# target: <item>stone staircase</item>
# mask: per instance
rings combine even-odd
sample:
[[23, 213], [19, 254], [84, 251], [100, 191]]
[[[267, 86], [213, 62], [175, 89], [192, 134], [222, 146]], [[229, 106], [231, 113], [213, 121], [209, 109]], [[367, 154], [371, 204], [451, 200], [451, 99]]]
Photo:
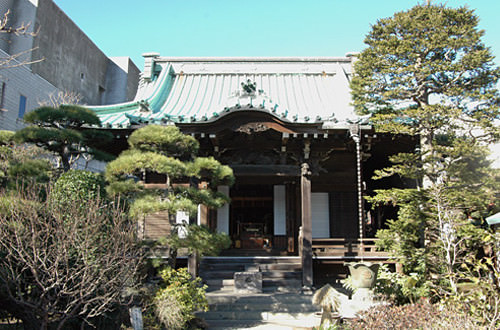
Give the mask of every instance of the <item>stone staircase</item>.
[[237, 272], [258, 272], [262, 273], [262, 286], [263, 292], [300, 292], [302, 285], [302, 277], [301, 262], [299, 257], [278, 257], [259, 256], [255, 257], [206, 257], [201, 260], [199, 274], [208, 287], [207, 292], [224, 289], [229, 290], [234, 290], [234, 274]]
[[[227, 329], [310, 329], [314, 326], [318, 326], [320, 321], [319, 308], [311, 303], [312, 293], [302, 293], [302, 276], [300, 259], [296, 257], [215, 257], [203, 259], [200, 266], [200, 276], [208, 286], [207, 297], [209, 304], [209, 311], [197, 315], [207, 323], [209, 329], [223, 330]], [[235, 290], [234, 277], [235, 272], [262, 272], [262, 293], [247, 293]]]
[[312, 305], [311, 300], [313, 295], [309, 294], [277, 292], [272, 293], [246, 294], [228, 292], [213, 291], [206, 294], [209, 304], [209, 311], [197, 315], [205, 321], [209, 329], [213, 330], [234, 329], [310, 329], [314, 326], [318, 326], [320, 322], [320, 316], [318, 307]]

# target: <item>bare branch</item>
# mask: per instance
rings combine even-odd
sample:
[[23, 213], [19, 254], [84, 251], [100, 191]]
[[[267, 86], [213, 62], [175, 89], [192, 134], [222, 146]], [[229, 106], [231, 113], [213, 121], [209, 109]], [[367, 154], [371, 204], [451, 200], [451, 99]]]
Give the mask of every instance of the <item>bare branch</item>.
[[[123, 210], [116, 206], [106, 206], [99, 198], [88, 201], [84, 208], [80, 205], [62, 207], [52, 201], [39, 202], [36, 191], [25, 191], [17, 196], [19, 203], [12, 203], [7, 210], [0, 210], [0, 299], [0, 306], [6, 303], [17, 307], [9, 313], [27, 322], [26, 315], [30, 315], [37, 321], [39, 326], [49, 319], [63, 329], [65, 323], [72, 318], [79, 317], [86, 319], [101, 315], [110, 309], [112, 303], [119, 302], [126, 287], [134, 285], [142, 254], [134, 235], [134, 225], [127, 219]], [[0, 193], [0, 198], [7, 198], [4, 193]]]
[[0, 57], [0, 69], [5, 69], [23, 66], [41, 62], [45, 59], [44, 58], [35, 60], [20, 60], [20, 56], [21, 57], [26, 54], [30, 54], [34, 50], [38, 48], [32, 48], [27, 50], [26, 50], [13, 55], [11, 55], [4, 57]]
[[48, 99], [38, 101], [39, 106], [49, 106], [57, 109], [60, 105], [67, 104], [81, 104], [82, 98], [83, 98], [81, 94], [77, 92], [67, 91], [61, 91], [49, 94]]
[[15, 34], [13, 35], [22, 36], [35, 36], [38, 34], [39, 30], [35, 31], [30, 31], [31, 25], [31, 23], [21, 23], [21, 25], [16, 27], [10, 26], [9, 25], [9, 21], [10, 9], [4, 13], [3, 18], [0, 19], [0, 33]]
[[[10, 19], [9, 20], [10, 10], [7, 10], [0, 19], [0, 34], [12, 35], [19, 36], [30, 37], [34, 37], [38, 35], [39, 29], [33, 31], [31, 23], [26, 23], [24, 22], [17, 26], [13, 26], [9, 25]], [[29, 65], [43, 61], [43, 59], [29, 60], [22, 59], [24, 55], [30, 54], [38, 48], [32, 48], [20, 52], [15, 54], [10, 54], [7, 56], [0, 58], [0, 69], [3, 69], [17, 67], [25, 65]]]

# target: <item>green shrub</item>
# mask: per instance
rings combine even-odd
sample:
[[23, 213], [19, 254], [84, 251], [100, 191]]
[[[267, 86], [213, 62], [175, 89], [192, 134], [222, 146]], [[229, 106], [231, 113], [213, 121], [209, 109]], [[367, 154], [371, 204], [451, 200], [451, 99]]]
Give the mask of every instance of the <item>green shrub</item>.
[[202, 285], [200, 277], [193, 279], [185, 267], [177, 270], [168, 267], [160, 271], [160, 275], [162, 279], [161, 285], [154, 298], [155, 314], [159, 321], [168, 329], [180, 329], [195, 317], [194, 313], [197, 311], [208, 311], [208, 305], [205, 294], [206, 286]]
[[56, 205], [65, 208], [74, 205], [81, 205], [83, 209], [88, 201], [97, 198], [103, 200], [105, 196], [105, 191], [104, 186], [105, 182], [103, 177], [101, 174], [88, 171], [76, 170], [70, 170], [70, 171], [63, 173], [55, 183], [50, 195], [51, 201]]
[[[443, 304], [455, 308], [460, 309], [467, 313], [474, 319], [478, 326], [489, 329], [500, 329], [500, 265], [496, 259], [498, 257], [487, 257], [479, 258], [472, 256], [468, 259], [468, 263], [464, 263], [461, 268], [463, 279], [458, 285], [458, 294], [449, 296], [443, 299]], [[493, 238], [496, 242], [499, 238], [499, 233], [492, 233], [491, 237], [485, 238], [485, 242]]]
[[0, 145], [8, 145], [12, 143], [15, 132], [12, 131], [0, 130]]
[[52, 166], [48, 159], [41, 157], [40, 150], [33, 146], [20, 146], [11, 144], [1, 139], [9, 138], [1, 135], [6, 131], [0, 131], [0, 185], [15, 190], [19, 184], [35, 183], [47, 183], [52, 176]]
[[375, 286], [375, 292], [385, 300], [398, 304], [402, 304], [411, 303], [417, 301], [421, 298], [429, 297], [430, 293], [430, 289], [429, 285], [421, 275], [417, 273], [413, 273], [408, 275], [390, 271], [388, 265], [384, 264], [379, 268], [376, 285]]
[[33, 181], [39, 183], [45, 183], [49, 181], [50, 177], [51, 166], [49, 162], [44, 159], [30, 159], [25, 161], [22, 163], [16, 163], [12, 164], [8, 170], [8, 177], [14, 178]]
[[[196, 253], [200, 256], [214, 256], [219, 254], [221, 250], [228, 248], [231, 244], [231, 239], [226, 233], [218, 233], [211, 231], [208, 227], [201, 225], [194, 225], [183, 226], [179, 226], [176, 232], [167, 239], [167, 244], [174, 249], [187, 248], [190, 253]], [[179, 235], [179, 231], [185, 231], [185, 237], [180, 239]]]

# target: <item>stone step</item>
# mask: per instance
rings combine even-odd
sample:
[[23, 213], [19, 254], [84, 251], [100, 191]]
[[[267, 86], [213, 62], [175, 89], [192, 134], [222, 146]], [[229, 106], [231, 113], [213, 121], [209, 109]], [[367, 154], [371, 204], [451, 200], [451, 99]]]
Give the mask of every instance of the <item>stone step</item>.
[[[262, 290], [263, 293], [301, 293], [302, 291], [301, 287], [299, 286], [295, 287], [285, 286], [275, 286], [277, 285], [273, 286], [263, 287]], [[223, 290], [226, 290], [226, 292], [235, 293], [235, 287], [230, 285], [224, 286], [216, 285], [212, 285], [214, 286], [209, 286], [206, 290], [207, 293], [211, 293]]]
[[213, 279], [233, 279], [235, 271], [229, 270], [224, 271], [220, 270], [218, 271], [200, 272], [200, 277], [206, 281]]
[[200, 272], [206, 271], [227, 270], [245, 271], [247, 268], [252, 266], [255, 264], [250, 263], [246, 264], [238, 263], [217, 263], [219, 264], [211, 263], [201, 263], [200, 266]]
[[277, 264], [288, 263], [292, 264], [301, 263], [301, 259], [298, 257], [204, 257], [201, 262], [203, 264], [247, 264], [251, 263], [268, 264]]
[[[274, 278], [264, 278], [262, 284], [262, 292], [292, 292], [296, 293], [301, 292], [302, 285], [302, 281], [300, 277], [278, 277]], [[210, 279], [205, 281], [208, 287], [207, 291], [210, 292], [223, 289], [227, 290], [227, 292], [234, 292], [234, 288], [235, 284], [233, 279], [222, 279], [219, 278], [215, 279]]]
[[210, 287], [216, 286], [223, 287], [223, 286], [226, 287], [230, 286], [234, 287], [234, 279], [209, 279], [205, 281], [205, 284]]
[[268, 278], [263, 280], [263, 287], [284, 286], [292, 286], [290, 287], [301, 289], [302, 285], [302, 281], [301, 279], [289, 278]]
[[302, 265], [299, 263], [279, 263], [275, 264], [260, 264], [259, 267], [261, 271], [275, 271], [279, 270], [296, 271], [302, 270]]
[[247, 321], [225, 320], [217, 320], [219, 321], [212, 320], [209, 324], [209, 330], [235, 330], [239, 329], [252, 330], [309, 330], [314, 327], [318, 327], [320, 322], [320, 317], [315, 317], [310, 319], [304, 320], [294, 320], [272, 321]]
[[253, 311], [208, 311], [197, 315], [205, 320], [209, 325], [211, 320], [231, 320], [246, 321], [250, 320], [255, 321], [266, 321], [289, 320], [298, 320], [305, 319], [311, 317], [315, 318], [315, 312], [291, 312]]
[[[233, 279], [236, 272], [230, 271], [212, 271], [208, 272], [202, 272], [201, 276], [209, 286], [209, 282], [213, 282], [214, 280], [218, 280]], [[284, 271], [267, 271], [262, 273], [262, 277], [265, 279], [273, 279], [277, 278], [290, 279], [300, 279], [302, 275], [302, 272]]]
[[301, 290], [301, 286], [292, 287], [287, 285], [283, 286], [269, 286], [263, 287], [262, 291], [265, 293], [301, 293], [302, 289]]
[[209, 305], [220, 304], [234, 304], [238, 303], [245, 304], [260, 304], [271, 303], [294, 304], [312, 304], [312, 295], [308, 294], [286, 293], [278, 293], [270, 294], [272, 293], [250, 294], [239, 294], [231, 290], [224, 288], [207, 294], [207, 298]]
[[318, 307], [311, 304], [311, 301], [307, 302], [296, 302], [292, 303], [276, 302], [268, 302], [252, 303], [242, 303], [240, 302], [228, 304], [213, 304], [209, 305], [210, 312], [223, 311], [257, 311], [280, 312], [285, 311], [291, 313], [309, 313], [318, 311]]
[[261, 273], [264, 279], [284, 278], [289, 279], [301, 279], [302, 275], [302, 273], [301, 272], [287, 271], [265, 271]]

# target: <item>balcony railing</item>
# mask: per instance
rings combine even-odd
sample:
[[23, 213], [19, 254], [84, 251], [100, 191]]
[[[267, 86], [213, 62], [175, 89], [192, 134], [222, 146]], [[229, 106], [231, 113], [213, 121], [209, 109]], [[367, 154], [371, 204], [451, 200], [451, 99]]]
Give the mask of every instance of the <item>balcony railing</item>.
[[358, 259], [362, 258], [367, 259], [388, 259], [389, 257], [387, 253], [382, 251], [377, 251], [376, 244], [377, 239], [367, 238], [360, 240], [359, 238], [355, 239], [343, 238], [325, 238], [323, 239], [313, 239], [312, 243], [313, 257], [331, 257], [337, 259]]

